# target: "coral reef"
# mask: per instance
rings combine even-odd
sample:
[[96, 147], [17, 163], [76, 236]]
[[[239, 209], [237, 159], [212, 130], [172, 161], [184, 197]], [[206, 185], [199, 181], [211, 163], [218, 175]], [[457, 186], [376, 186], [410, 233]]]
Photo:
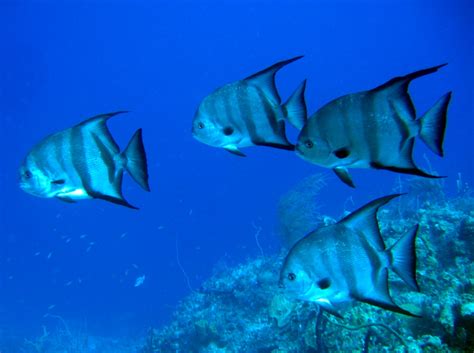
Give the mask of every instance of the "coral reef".
[[298, 240], [312, 230], [324, 223], [324, 218], [319, 209], [319, 204], [316, 199], [320, 191], [326, 184], [326, 178], [324, 174], [315, 174], [305, 178], [289, 191], [280, 198], [277, 209], [278, 217], [278, 232], [282, 239], [285, 246], [289, 248]]
[[269, 353], [340, 352], [472, 352], [474, 348], [474, 267], [473, 261], [474, 223], [474, 199], [465, 194], [451, 200], [443, 195], [435, 198], [431, 192], [432, 185], [416, 184], [421, 193], [426, 187], [432, 196], [425, 198], [417, 194], [414, 199], [406, 199], [383, 209], [378, 215], [383, 237], [389, 246], [416, 223], [421, 224], [417, 244], [419, 293], [410, 291], [397, 277], [391, 275], [390, 290], [396, 303], [411, 311], [419, 313], [423, 318], [408, 317], [365, 304], [357, 303], [346, 307], [343, 321], [327, 313], [312, 303], [290, 300], [283, 295], [277, 285], [280, 266], [285, 253], [251, 260], [234, 268], [228, 268], [216, 273], [202, 285], [200, 289], [191, 294], [180, 303], [170, 324], [160, 329], [151, 329], [141, 353], [174, 352], [198, 353], [227, 352]]

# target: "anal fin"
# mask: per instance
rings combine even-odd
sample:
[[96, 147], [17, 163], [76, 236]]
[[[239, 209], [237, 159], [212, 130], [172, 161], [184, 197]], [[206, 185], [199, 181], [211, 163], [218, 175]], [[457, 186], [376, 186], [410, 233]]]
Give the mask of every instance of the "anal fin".
[[113, 196], [103, 194], [99, 192], [91, 192], [89, 191], [88, 193], [91, 197], [111, 202], [119, 205], [138, 210], [138, 208], [134, 206], [129, 203], [123, 198], [121, 198]]
[[246, 155], [238, 149], [238, 147], [234, 145], [228, 145], [223, 147], [225, 150], [235, 155], [242, 157], [246, 157]]
[[64, 202], [69, 203], [76, 203], [76, 202], [73, 198], [66, 196], [56, 196], [56, 198]]

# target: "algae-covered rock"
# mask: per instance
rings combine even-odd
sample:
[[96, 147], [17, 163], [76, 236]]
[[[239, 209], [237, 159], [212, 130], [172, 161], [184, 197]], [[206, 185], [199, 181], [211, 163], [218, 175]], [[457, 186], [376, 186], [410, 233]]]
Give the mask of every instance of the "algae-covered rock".
[[288, 324], [290, 320], [293, 311], [296, 305], [296, 301], [290, 299], [283, 294], [278, 294], [273, 297], [270, 305], [269, 312], [270, 317], [274, 318], [277, 322], [278, 327], [282, 327]]
[[[185, 353], [240, 352], [253, 353], [349, 352], [470, 352], [474, 351], [473, 327], [474, 307], [474, 255], [467, 244], [473, 237], [465, 235], [472, 233], [472, 200], [449, 200], [443, 197], [438, 203], [434, 200], [424, 202], [421, 206], [413, 200], [387, 207], [379, 215], [380, 228], [388, 247], [416, 223], [421, 224], [417, 241], [417, 278], [422, 293], [412, 292], [393, 272], [390, 277], [390, 293], [396, 303], [412, 312], [419, 313], [423, 318], [408, 317], [366, 304], [354, 303], [342, 309], [343, 320], [319, 310], [317, 304], [291, 300], [280, 291], [277, 284], [282, 261], [286, 253], [253, 259], [234, 267], [226, 267], [204, 282], [200, 288], [183, 300], [170, 324], [160, 329], [149, 331], [153, 337], [148, 339], [149, 349], [145, 346], [142, 353], [170, 352]], [[404, 207], [411, 207], [409, 213]], [[305, 228], [294, 225], [298, 229]]]

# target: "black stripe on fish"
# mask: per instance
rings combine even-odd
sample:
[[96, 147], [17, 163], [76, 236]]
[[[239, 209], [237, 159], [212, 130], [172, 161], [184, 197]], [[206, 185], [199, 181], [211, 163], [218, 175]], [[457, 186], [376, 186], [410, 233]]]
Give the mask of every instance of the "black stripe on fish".
[[[331, 254], [337, 253], [338, 249], [334, 249], [334, 241], [331, 241], [327, 246], [326, 252], [322, 254], [321, 258], [320, 259], [322, 263], [323, 267], [322, 270], [326, 271], [328, 276], [334, 279], [336, 275], [337, 276], [339, 268], [337, 269], [334, 268], [335, 265], [340, 265], [337, 262], [338, 258], [330, 255]], [[335, 261], [331, 261], [335, 259], [337, 260]]]
[[389, 293], [388, 286], [388, 272], [387, 268], [381, 269], [376, 283], [374, 283], [374, 290], [370, 293], [366, 293], [365, 292], [366, 296], [358, 296], [354, 299], [389, 310], [399, 313], [404, 314], [410, 316], [421, 317], [403, 309], [395, 304]]
[[63, 179], [57, 179], [59, 180], [55, 180], [51, 181], [51, 184], [56, 184], [58, 185], [65, 184], [65, 180]]
[[[391, 113], [395, 115], [395, 117], [394, 121], [395, 121], [401, 136], [401, 139], [399, 149], [401, 151], [405, 150], [407, 146], [407, 142], [411, 141], [410, 140], [410, 129], [402, 115], [404, 114], [399, 110], [394, 100], [390, 99], [389, 102], [390, 107], [393, 112]], [[411, 159], [412, 151], [411, 148], [409, 152], [410, 159]]]
[[264, 115], [268, 123], [268, 126], [271, 127], [273, 133], [279, 136], [281, 132], [280, 132], [277, 119], [276, 118], [274, 108], [266, 97], [262, 91], [259, 90], [257, 91], [260, 102], [259, 106], [263, 107], [264, 113]]
[[66, 163], [65, 146], [67, 146], [66, 137], [67, 136], [64, 132], [61, 136], [60, 140], [55, 142], [54, 147], [54, 151], [55, 157], [59, 164], [61, 168], [61, 171], [67, 174], [68, 174], [68, 169]]
[[250, 76], [245, 79], [245, 81], [261, 88], [267, 95], [275, 100], [277, 104], [281, 104], [281, 99], [276, 88], [275, 81], [275, 75], [280, 69], [286, 65], [303, 57], [304, 56], [298, 56], [287, 60], [278, 62], [273, 65]]
[[275, 136], [284, 143], [280, 143], [271, 141], [269, 137], [262, 136], [258, 136], [252, 137], [252, 141], [255, 145], [272, 147], [291, 151], [295, 151], [295, 146], [288, 141], [286, 137], [284, 120], [277, 120], [274, 108], [268, 99], [266, 99], [262, 92], [259, 92], [259, 97], [261, 102], [261, 106], [264, 110], [264, 114], [263, 114], [268, 122], [268, 126], [272, 128], [273, 137]]
[[[253, 107], [249, 104], [250, 100], [250, 94], [249, 90], [245, 90], [245, 97], [240, 101], [241, 105], [239, 106], [242, 116], [242, 120], [244, 123], [250, 139], [252, 142], [261, 138], [258, 136], [257, 127], [254, 120], [256, 118], [255, 115], [259, 113], [253, 111]], [[256, 105], [259, 107], [261, 105]]]
[[[106, 147], [100, 139], [101, 138], [94, 133], [91, 133], [93, 139], [96, 145], [100, 152], [100, 156], [102, 161], [103, 161], [107, 168], [108, 176], [108, 180], [110, 184], [116, 184], [115, 176], [116, 172], [114, 157]], [[119, 185], [118, 188], [121, 188], [121, 185]]]
[[370, 277], [371, 283], [375, 284], [379, 275], [379, 272], [382, 267], [382, 264], [380, 260], [380, 255], [375, 248], [374, 245], [369, 242], [365, 234], [361, 237], [359, 237], [361, 245], [365, 251], [368, 257], [370, 263], [371, 269], [371, 279]]
[[241, 101], [238, 96], [237, 90], [233, 89], [235, 90], [231, 91], [231, 95], [224, 101], [224, 105], [225, 115], [227, 118], [228, 122], [230, 122], [230, 125], [237, 126], [239, 125], [239, 121], [241, 120], [240, 106]]
[[[366, 132], [368, 133], [368, 140], [366, 140], [369, 146], [368, 151], [369, 153], [368, 160], [375, 160], [379, 159], [381, 151], [382, 145], [381, 141], [379, 141], [380, 133], [380, 127], [379, 120], [374, 116], [370, 114], [363, 114], [365, 122], [364, 124]], [[377, 95], [366, 95], [367, 98], [362, 101], [367, 104], [364, 108], [364, 112], [376, 112], [377, 110], [376, 103], [377, 105]]]
[[[92, 191], [87, 193], [92, 197], [104, 200], [120, 205], [124, 206], [129, 208], [138, 210], [138, 208], [132, 205], [126, 201], [123, 197], [121, 193], [121, 190], [119, 189], [117, 194], [121, 197], [116, 197], [109, 195], [104, 194], [98, 191]], [[122, 185], [123, 174], [123, 170], [119, 170], [116, 177], [116, 182], [118, 185]]]
[[340, 256], [343, 265], [341, 269], [341, 272], [346, 281], [348, 287], [351, 294], [355, 293], [359, 293], [360, 287], [359, 276], [356, 272], [357, 270], [355, 265], [357, 262], [356, 258], [362, 255], [355, 252], [356, 244], [357, 241], [359, 243], [357, 248], [361, 247], [359, 236], [355, 236], [351, 243], [345, 250], [345, 256]]
[[404, 174], [408, 174], [413, 175], [429, 178], [437, 179], [438, 178], [445, 178], [445, 176], [438, 176], [429, 174], [417, 168], [404, 168], [392, 166], [386, 166], [380, 163], [376, 162], [371, 162], [371, 167], [376, 169], [380, 169], [387, 170]]
[[78, 128], [72, 128], [69, 138], [70, 152], [70, 159], [75, 170], [80, 179], [82, 186], [89, 196], [92, 191], [91, 181], [88, 168], [86, 152], [84, 146], [84, 138], [82, 129]]

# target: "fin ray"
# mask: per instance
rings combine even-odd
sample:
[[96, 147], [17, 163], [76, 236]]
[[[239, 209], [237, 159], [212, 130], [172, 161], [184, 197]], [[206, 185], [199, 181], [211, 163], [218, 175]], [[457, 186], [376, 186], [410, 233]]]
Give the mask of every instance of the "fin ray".
[[123, 159], [125, 162], [125, 167], [128, 172], [135, 181], [146, 191], [150, 191], [148, 179], [148, 171], [146, 155], [142, 137], [142, 129], [138, 129], [134, 134], [130, 140], [128, 145], [122, 154]]
[[281, 99], [275, 85], [275, 74], [283, 67], [303, 57], [304, 56], [298, 56], [293, 58], [279, 62], [244, 79], [248, 82], [262, 88], [266, 94], [274, 99], [277, 104], [281, 104]]
[[415, 242], [419, 227], [417, 224], [415, 227], [395, 242], [387, 251], [391, 260], [391, 269], [409, 286], [414, 290], [419, 291], [419, 287], [416, 280], [416, 253]]
[[305, 96], [306, 80], [304, 80], [297, 88], [282, 107], [287, 121], [297, 129], [300, 130], [303, 128], [307, 120], [307, 109], [305, 100]]
[[443, 146], [447, 117], [447, 111], [452, 92], [449, 92], [443, 96], [419, 119], [420, 127], [420, 137], [423, 141], [433, 152], [442, 157], [444, 155]]
[[378, 251], [385, 251], [385, 245], [381, 236], [377, 219], [377, 213], [378, 209], [388, 203], [388, 202], [403, 194], [394, 194], [379, 198], [369, 203], [353, 212], [337, 223], [345, 224], [345, 225], [350, 228], [356, 229], [361, 231]]

